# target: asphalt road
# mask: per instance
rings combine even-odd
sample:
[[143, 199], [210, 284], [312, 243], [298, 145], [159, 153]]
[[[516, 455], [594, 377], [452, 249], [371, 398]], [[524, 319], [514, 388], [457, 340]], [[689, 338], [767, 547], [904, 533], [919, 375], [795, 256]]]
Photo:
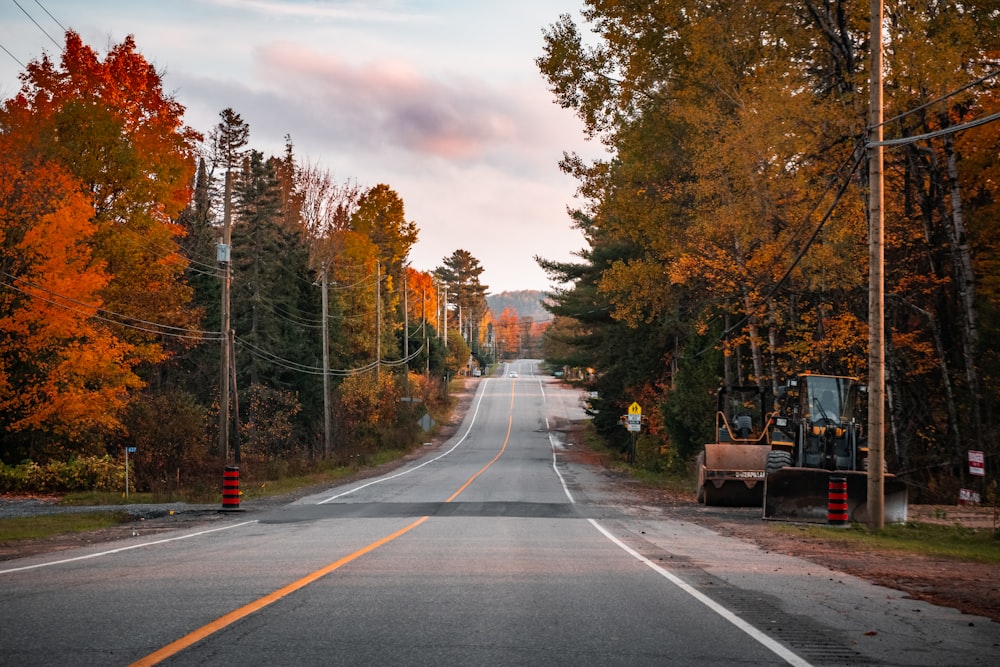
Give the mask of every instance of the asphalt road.
[[573, 464], [557, 431], [566, 421], [583, 418], [578, 393], [536, 375], [533, 361], [512, 364], [519, 377], [482, 378], [467, 416], [452, 441], [384, 476], [335, 488], [275, 509], [227, 516], [206, 527], [0, 563], [0, 664], [9, 665], [349, 665], [703, 665], [707, 664], [922, 665], [995, 664], [1000, 625], [904, 598], [899, 594], [791, 557], [766, 553], [749, 544], [627, 504], [591, 467]]

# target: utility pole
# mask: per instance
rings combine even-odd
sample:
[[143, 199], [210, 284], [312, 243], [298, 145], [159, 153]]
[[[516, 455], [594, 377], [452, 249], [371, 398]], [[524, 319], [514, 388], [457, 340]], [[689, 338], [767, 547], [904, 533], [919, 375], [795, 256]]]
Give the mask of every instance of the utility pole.
[[403, 366], [404, 380], [404, 395], [409, 397], [409, 346], [408, 309], [408, 293], [407, 266], [403, 265], [403, 299], [404, 321], [404, 362]]
[[223, 238], [217, 253], [217, 258], [221, 265], [222, 277], [221, 302], [221, 331], [222, 335], [221, 348], [220, 373], [219, 454], [224, 459], [228, 459], [229, 439], [230, 356], [230, 333], [231, 327], [230, 304], [230, 279], [231, 209], [232, 175], [227, 163], [225, 178], [224, 201], [224, 217]]
[[424, 342], [425, 360], [425, 374], [429, 374], [429, 369], [430, 351], [426, 323], [426, 291], [425, 287], [422, 287], [421, 309], [422, 321], [422, 330]]
[[235, 340], [235, 332], [231, 328], [229, 339], [230, 347], [229, 358], [232, 404], [232, 409], [233, 421], [236, 426], [233, 430], [232, 435], [232, 446], [234, 462], [238, 467], [241, 462], [241, 448], [239, 427], [240, 421], [240, 415], [238, 395], [238, 387], [236, 379], [236, 363]]
[[448, 316], [448, 286], [444, 284], [443, 322], [443, 336], [444, 346], [447, 351], [448, 344], [448, 324], [447, 320]]
[[327, 266], [324, 261], [322, 268], [322, 337], [323, 379], [324, 432], [324, 454], [327, 458], [332, 454], [331, 437], [330, 388], [329, 368], [330, 364], [329, 355], [328, 308], [328, 277]]
[[869, 166], [869, 351], [868, 482], [867, 497], [868, 525], [870, 532], [884, 529], [884, 432], [885, 356], [884, 333], [884, 241], [883, 148], [880, 144], [883, 138], [883, 61], [882, 50], [883, 0], [870, 0], [870, 36], [871, 50], [868, 160]]
[[377, 262], [376, 295], [376, 378], [380, 379], [381, 353], [381, 283], [380, 262]]

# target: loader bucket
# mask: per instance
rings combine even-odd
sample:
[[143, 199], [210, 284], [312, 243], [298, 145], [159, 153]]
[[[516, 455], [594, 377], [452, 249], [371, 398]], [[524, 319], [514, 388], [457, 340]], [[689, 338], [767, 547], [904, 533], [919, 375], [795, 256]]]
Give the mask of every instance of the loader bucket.
[[[867, 497], [868, 493], [868, 477], [866, 472], [856, 471], [830, 471], [822, 469], [787, 467], [768, 475], [765, 483], [764, 518], [827, 523], [829, 497], [829, 480], [831, 476], [841, 476], [847, 478], [848, 517], [851, 522], [864, 523], [868, 521]], [[907, 520], [908, 495], [906, 484], [892, 474], [885, 474], [883, 486], [884, 492], [884, 519], [886, 523], [901, 523]]]
[[706, 504], [711, 506], [746, 507], [761, 506], [763, 499], [764, 482], [766, 461], [770, 446], [749, 444], [706, 444], [704, 466], [699, 476], [700, 491]]

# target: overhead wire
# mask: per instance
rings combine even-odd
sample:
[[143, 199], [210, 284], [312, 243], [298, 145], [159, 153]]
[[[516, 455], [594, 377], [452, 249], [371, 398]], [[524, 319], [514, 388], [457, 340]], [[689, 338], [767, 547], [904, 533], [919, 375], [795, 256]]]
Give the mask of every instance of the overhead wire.
[[399, 360], [376, 360], [358, 368], [346, 369], [329, 369], [325, 370], [321, 367], [311, 366], [303, 364], [284, 358], [246, 340], [236, 335], [235, 340], [238, 345], [253, 355], [268, 362], [291, 371], [314, 375], [320, 375], [349, 376], [371, 371], [380, 366], [397, 367], [408, 363], [419, 356], [425, 350], [423, 345], [407, 357]]
[[[735, 324], [728, 327], [714, 342], [693, 356], [700, 356], [716, 345], [719, 341], [744, 325], [756, 310], [766, 303], [786, 281], [813, 243], [845, 193], [851, 179], [856, 172], [864, 158], [865, 152], [858, 150], [860, 144], [852, 153], [854, 161], [847, 176], [843, 179], [833, 202], [784, 274], [758, 302]], [[950, 134], [980, 126], [1000, 120], [1000, 113], [995, 113], [987, 116], [964, 123], [915, 136], [872, 142], [867, 141], [863, 144], [865, 148], [880, 146], [892, 147], [905, 145]], [[999, 75], [999, 68], [942, 96], [884, 121], [882, 125], [895, 121], [939, 103]], [[830, 190], [829, 186], [803, 221], [803, 227]], [[785, 247], [786, 251], [798, 236], [798, 231], [789, 238]]]
[[185, 261], [184, 271], [210, 277], [219, 277], [218, 267], [203, 261], [194, 258], [180, 251], [180, 247], [168, 248], [155, 241], [150, 240], [131, 228], [122, 226], [117, 231], [125, 231], [133, 236], [137, 244], [150, 251], [161, 259], [171, 256], [175, 256]]
[[923, 134], [900, 138], [866, 143], [868, 147], [882, 146], [886, 147], [901, 146], [954, 133], [987, 124], [995, 121], [1000, 120], [1000, 112], [993, 114], [958, 125], [951, 126]]
[[882, 121], [883, 126], [901, 119], [937, 104], [957, 95], [990, 79], [1000, 75], [1000, 69], [996, 69], [983, 76], [937, 98]]
[[11, 0], [25, 15], [58, 49], [62, 49], [63, 45], [53, 38], [27, 11], [17, 0]]
[[22, 62], [9, 50], [2, 44], [0, 44], [0, 48], [19, 65], [22, 69], [26, 69], [26, 65]]
[[222, 332], [196, 330], [153, 322], [125, 315], [83, 302], [47, 289], [6, 272], [2, 272], [3, 275], [17, 282], [23, 283], [34, 290], [38, 290], [56, 298], [48, 298], [7, 281], [0, 281], [1, 285], [33, 298], [81, 315], [132, 329], [169, 337], [203, 340], [222, 340]]
[[[1, 285], [27, 296], [84, 316], [117, 325], [158, 335], [206, 340], [223, 340], [223, 332], [194, 330], [141, 319], [119, 313], [63, 295], [6, 272], [1, 273], [8, 278], [32, 289], [25, 289], [11, 282], [0, 281]], [[381, 365], [396, 366], [407, 363], [418, 356], [424, 349], [423, 345], [405, 359], [393, 361], [377, 360], [362, 367], [351, 369], [322, 369], [290, 361], [237, 337], [236, 340], [242, 348], [270, 362], [298, 372], [317, 374], [350, 375], [369, 371]], [[149, 240], [130, 228], [122, 227], [134, 236], [139, 244], [162, 259], [172, 254], [186, 261], [185, 270], [207, 276], [218, 277], [217, 266], [186, 255], [177, 247], [166, 248], [157, 242]], [[313, 320], [282, 311], [274, 302], [261, 297], [275, 315], [299, 326], [320, 328], [323, 320]], [[64, 48], [17, 0], [12, 0], [25, 16], [58, 48]], [[329, 289], [340, 291], [358, 288], [378, 278], [370, 275], [350, 285], [332, 285]], [[315, 282], [301, 276], [282, 264], [281, 269], [298, 280], [316, 286]], [[63, 31], [67, 30], [39, 0], [34, 1]], [[27, 66], [1, 43], [0, 48], [23, 69]], [[329, 316], [329, 319], [346, 318], [351, 316]], [[38, 294], [35, 290], [48, 294], [51, 298]]]
[[35, 0], [35, 3], [66, 33], [66, 27], [40, 2], [40, 0]]

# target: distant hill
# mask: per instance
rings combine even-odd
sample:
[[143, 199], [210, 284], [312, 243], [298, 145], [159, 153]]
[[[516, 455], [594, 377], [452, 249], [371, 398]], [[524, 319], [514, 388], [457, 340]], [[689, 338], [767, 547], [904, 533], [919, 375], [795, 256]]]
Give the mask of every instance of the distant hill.
[[542, 308], [542, 301], [548, 297], [545, 292], [537, 290], [521, 290], [519, 291], [507, 291], [487, 295], [487, 301], [494, 317], [498, 317], [507, 308], [514, 310], [520, 318], [530, 317], [537, 321], [547, 319], [552, 316]]

